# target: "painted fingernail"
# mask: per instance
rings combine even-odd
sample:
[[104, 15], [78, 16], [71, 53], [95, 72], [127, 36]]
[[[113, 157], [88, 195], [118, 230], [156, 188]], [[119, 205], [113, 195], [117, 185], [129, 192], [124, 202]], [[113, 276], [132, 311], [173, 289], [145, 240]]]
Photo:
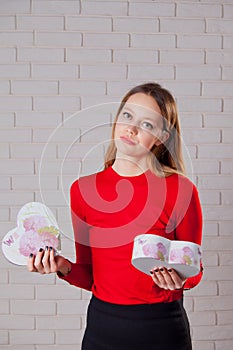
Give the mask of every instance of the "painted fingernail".
[[47, 246], [46, 245], [45, 250], [48, 251], [49, 247]]
[[40, 247], [39, 252], [42, 252], [43, 250], [43, 248], [41, 248]]
[[153, 271], [151, 269], [150, 274], [153, 274]]
[[157, 268], [153, 271], [158, 272], [159, 272], [159, 268], [158, 270]]
[[169, 267], [168, 272], [172, 272], [172, 268], [171, 270]]
[[162, 268], [160, 268], [160, 271], [163, 272], [165, 270]]
[[53, 247], [50, 246], [49, 249], [50, 251], [53, 250]]
[[29, 257], [32, 258], [33, 257], [33, 253], [30, 253]]

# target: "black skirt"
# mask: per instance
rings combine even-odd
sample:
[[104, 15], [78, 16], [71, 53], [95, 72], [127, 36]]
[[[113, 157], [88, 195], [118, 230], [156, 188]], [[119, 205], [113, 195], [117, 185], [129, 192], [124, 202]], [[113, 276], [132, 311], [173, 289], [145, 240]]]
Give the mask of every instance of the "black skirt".
[[120, 305], [108, 303], [100, 300], [93, 296], [88, 307], [87, 318], [87, 325], [82, 344], [82, 350], [162, 350], [192, 350], [189, 323], [183, 304], [182, 300], [166, 303], [131, 305]]

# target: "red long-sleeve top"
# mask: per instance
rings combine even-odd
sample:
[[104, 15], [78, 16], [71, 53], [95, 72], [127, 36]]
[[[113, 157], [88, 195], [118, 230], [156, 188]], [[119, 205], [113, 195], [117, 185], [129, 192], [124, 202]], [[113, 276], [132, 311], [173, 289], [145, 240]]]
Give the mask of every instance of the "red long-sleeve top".
[[[138, 176], [127, 177], [121, 176], [110, 167], [98, 173], [80, 178], [72, 184], [70, 193], [72, 220], [75, 238], [76, 254], [76, 262], [72, 264], [72, 271], [64, 279], [71, 284], [92, 291], [96, 297], [107, 302], [118, 304], [135, 304], [169, 302], [182, 298], [183, 289], [174, 291], [161, 289], [153, 281], [151, 277], [137, 270], [131, 263], [133, 244], [134, 237], [142, 233], [155, 234], [173, 240], [183, 240], [201, 244], [202, 230], [202, 212], [197, 190], [193, 183], [184, 176], [174, 174], [165, 178], [158, 177], [149, 170]], [[184, 288], [190, 289], [198, 284], [202, 276], [202, 271], [198, 275], [187, 279]]]

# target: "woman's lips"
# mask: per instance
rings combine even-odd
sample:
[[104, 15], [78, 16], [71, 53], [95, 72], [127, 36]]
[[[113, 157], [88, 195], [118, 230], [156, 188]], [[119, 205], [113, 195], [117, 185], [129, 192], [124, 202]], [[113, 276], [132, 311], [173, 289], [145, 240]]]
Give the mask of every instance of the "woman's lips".
[[133, 141], [127, 137], [123, 136], [121, 136], [120, 139], [125, 143], [131, 145], [136, 145], [136, 142]]

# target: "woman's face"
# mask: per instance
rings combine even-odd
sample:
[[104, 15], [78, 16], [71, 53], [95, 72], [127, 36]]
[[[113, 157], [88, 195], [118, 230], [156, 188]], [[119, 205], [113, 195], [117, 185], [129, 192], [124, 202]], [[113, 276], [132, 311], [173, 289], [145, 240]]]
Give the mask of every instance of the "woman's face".
[[163, 132], [163, 118], [161, 115], [161, 111], [156, 101], [152, 97], [142, 93], [136, 93], [129, 98], [125, 104], [118, 117], [115, 128], [114, 139], [117, 150], [117, 154], [121, 153], [139, 159], [146, 156], [153, 146], [157, 146], [166, 140], [169, 134]]

